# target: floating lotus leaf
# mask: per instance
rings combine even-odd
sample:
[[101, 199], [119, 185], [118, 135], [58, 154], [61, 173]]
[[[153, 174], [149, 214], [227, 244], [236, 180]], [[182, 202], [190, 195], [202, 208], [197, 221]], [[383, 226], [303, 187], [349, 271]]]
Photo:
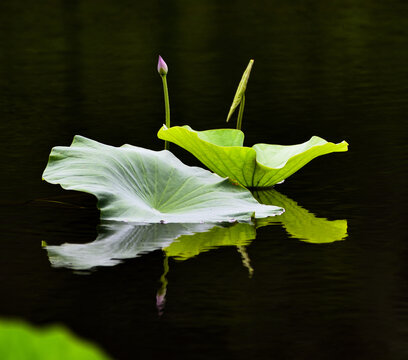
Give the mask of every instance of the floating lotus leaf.
[[82, 191], [95, 195], [98, 200], [98, 207], [101, 212], [101, 219], [108, 220], [144, 223], [157, 223], [161, 222], [186, 223], [240, 221], [249, 221], [254, 215], [259, 218], [277, 215], [281, 213], [283, 209], [272, 206], [259, 204], [246, 189], [232, 184], [227, 180], [201, 168], [186, 166], [168, 151], [154, 151], [130, 145], [119, 147], [112, 147], [77, 135], [70, 147], [56, 147], [52, 149], [48, 163], [43, 175], [43, 179], [54, 184], [60, 184], [64, 189]]
[[110, 358], [93, 344], [76, 337], [63, 327], [59, 326], [55, 326], [43, 328], [37, 328], [20, 321], [0, 320], [0, 359], [5, 360], [26, 360], [30, 359], [53, 360], [106, 360]]
[[284, 227], [290, 236], [306, 242], [319, 244], [324, 243], [330, 243], [335, 241], [344, 240], [347, 236], [347, 220], [328, 220], [324, 218], [319, 218], [300, 206], [294, 201], [284, 195], [273, 189], [256, 191], [252, 194], [262, 203], [267, 204], [274, 204], [285, 207], [285, 213], [275, 219], [270, 218], [257, 221], [257, 227], [269, 225], [272, 223], [281, 223]]
[[234, 129], [222, 129], [202, 131], [196, 131], [187, 126], [168, 128], [164, 126], [158, 132], [158, 138], [175, 143], [190, 152], [212, 171], [223, 177], [227, 177], [236, 182], [246, 187], [270, 187], [287, 178], [316, 157], [330, 153], [347, 151], [349, 145], [344, 141], [338, 144], [328, 142], [319, 137], [315, 136], [305, 143], [287, 146], [279, 145], [257, 144], [250, 148], [243, 146], [244, 136], [242, 131]]
[[233, 245], [240, 246], [245, 245], [256, 237], [255, 226], [250, 223], [220, 224], [183, 224], [179, 223], [165, 224], [149, 224], [137, 225], [118, 222], [110, 222], [100, 226], [98, 230], [98, 236], [95, 241], [84, 244], [67, 243], [57, 246], [45, 246], [49, 259], [53, 267], [64, 267], [76, 270], [87, 270], [99, 266], [113, 266], [120, 263], [122, 259], [134, 258], [155, 250], [164, 249], [167, 255], [179, 259], [185, 259], [219, 246]]

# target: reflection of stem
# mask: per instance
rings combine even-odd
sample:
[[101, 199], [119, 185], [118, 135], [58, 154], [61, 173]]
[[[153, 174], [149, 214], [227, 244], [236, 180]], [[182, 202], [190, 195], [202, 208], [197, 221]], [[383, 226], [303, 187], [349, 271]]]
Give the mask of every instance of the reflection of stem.
[[248, 269], [249, 277], [250, 278], [252, 278], [254, 270], [251, 265], [250, 263], [250, 259], [246, 250], [246, 247], [244, 246], [237, 246], [237, 249], [238, 251], [241, 255], [243, 265]]
[[[162, 75], [163, 89], [164, 93], [165, 109], [165, 123], [167, 128], [170, 128], [170, 108], [169, 101], [168, 88], [167, 84], [166, 75]], [[167, 150], [169, 149], [169, 145], [168, 141], [165, 141], [165, 149]]]
[[168, 274], [169, 270], [168, 260], [168, 256], [166, 255], [164, 259], [163, 264], [164, 271], [161, 277], [160, 276], [160, 281], [162, 285], [160, 289], [158, 291], [156, 297], [156, 305], [158, 312], [159, 317], [163, 314], [165, 305], [166, 297], [167, 286], [168, 282], [166, 276]]
[[237, 121], [237, 127], [235, 127], [239, 130], [241, 130], [242, 125], [242, 121], [245, 104], [245, 94], [243, 94], [241, 99], [238, 116]]

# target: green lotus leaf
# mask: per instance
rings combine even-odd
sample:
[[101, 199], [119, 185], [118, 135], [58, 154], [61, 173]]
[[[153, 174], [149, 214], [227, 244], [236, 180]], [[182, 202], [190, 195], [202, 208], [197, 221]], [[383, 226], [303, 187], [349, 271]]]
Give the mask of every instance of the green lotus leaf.
[[291, 237], [297, 238], [303, 241], [316, 244], [329, 243], [336, 241], [343, 240], [347, 237], [347, 220], [328, 220], [324, 218], [319, 218], [300, 206], [294, 201], [284, 195], [273, 189], [257, 191], [252, 193], [261, 203], [268, 204], [274, 204], [285, 207], [285, 213], [275, 219], [270, 218], [257, 220], [257, 227], [269, 225], [272, 223], [281, 223], [284, 227]]
[[29, 359], [54, 360], [106, 360], [110, 358], [93, 344], [76, 337], [63, 327], [59, 326], [55, 326], [43, 328], [37, 328], [20, 321], [0, 320], [0, 359], [5, 360], [25, 360]]
[[191, 153], [212, 171], [223, 177], [227, 177], [243, 186], [253, 188], [271, 187], [287, 178], [316, 157], [330, 153], [347, 151], [349, 145], [344, 141], [338, 144], [328, 142], [319, 137], [315, 136], [305, 143], [287, 146], [279, 145], [257, 144], [250, 148], [243, 146], [244, 135], [240, 130], [232, 129], [222, 129], [202, 131], [196, 131], [187, 126], [176, 126], [169, 128], [163, 126], [158, 133], [158, 138], [175, 143]]
[[257, 236], [254, 224], [250, 223], [218, 224], [183, 224], [179, 223], [134, 225], [121, 222], [108, 222], [99, 226], [97, 239], [92, 242], [83, 244], [66, 243], [61, 245], [49, 245], [45, 246], [50, 261], [53, 267], [63, 267], [78, 270], [88, 270], [100, 266], [113, 266], [119, 263], [124, 259], [134, 258], [159, 249], [164, 249], [167, 255], [179, 259], [185, 259], [219, 246], [235, 245], [240, 246], [245, 245]]
[[171, 152], [164, 150], [159, 152], [129, 145], [113, 147], [76, 135], [71, 147], [56, 147], [52, 149], [48, 163], [43, 175], [43, 179], [53, 184], [60, 184], [64, 189], [82, 191], [95, 195], [98, 200], [98, 207], [101, 212], [101, 219], [128, 222], [151, 223], [167, 222], [174, 223], [225, 222], [232, 221], [250, 221], [254, 214], [259, 218], [277, 215], [283, 211], [278, 207], [259, 204], [246, 189], [232, 184], [227, 180], [198, 167], [189, 167], [176, 158]]

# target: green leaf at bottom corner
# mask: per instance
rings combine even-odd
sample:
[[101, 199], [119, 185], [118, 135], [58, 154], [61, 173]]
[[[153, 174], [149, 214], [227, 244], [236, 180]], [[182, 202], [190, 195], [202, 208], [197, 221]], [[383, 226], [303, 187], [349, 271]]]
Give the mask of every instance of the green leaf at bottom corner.
[[43, 175], [43, 179], [54, 184], [60, 184], [64, 189], [82, 191], [95, 195], [98, 200], [98, 206], [101, 211], [101, 219], [106, 220], [146, 223], [158, 223], [162, 222], [177, 223], [223, 222], [234, 221], [250, 221], [254, 212], [257, 218], [281, 214], [282, 209], [276, 207], [259, 204], [246, 189], [232, 185], [229, 181], [198, 167], [189, 167], [176, 158], [171, 152], [164, 150], [159, 152], [129, 145], [118, 147], [109, 146], [77, 135], [70, 147], [54, 147]]
[[241, 131], [233, 129], [222, 129], [202, 131], [196, 131], [187, 126], [180, 127], [176, 126], [170, 128], [162, 127], [158, 133], [158, 138], [175, 143], [191, 153], [212, 171], [223, 177], [227, 177], [245, 187], [252, 188], [256, 187], [263, 188], [270, 187], [286, 179], [316, 157], [334, 152], [340, 152], [347, 151], [349, 145], [345, 141], [335, 144], [316, 136], [301, 144], [293, 145], [281, 145], [257, 144], [250, 148], [242, 146], [244, 137]]
[[77, 337], [61, 326], [55, 326], [43, 328], [37, 328], [21, 321], [0, 319], [0, 360], [25, 360], [29, 359], [54, 360], [107, 360], [110, 358], [105, 354], [95, 345]]

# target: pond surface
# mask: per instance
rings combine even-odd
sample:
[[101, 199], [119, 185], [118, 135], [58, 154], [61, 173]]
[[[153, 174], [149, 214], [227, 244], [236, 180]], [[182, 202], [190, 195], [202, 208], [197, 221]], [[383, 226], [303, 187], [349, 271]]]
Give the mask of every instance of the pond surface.
[[[404, 1], [297, 1], [293, 2], [197, 1], [153, 1], [143, 4], [131, 1], [6, 1], [0, 3], [0, 89], [1, 207], [0, 317], [21, 319], [36, 325], [59, 323], [98, 345], [115, 359], [155, 358], [188, 359], [408, 359], [408, 239], [407, 235], [408, 89], [408, 3]], [[125, 143], [158, 150], [164, 145], [155, 135], [164, 121], [161, 81], [156, 71], [157, 56], [161, 54], [169, 66], [168, 77], [173, 125], [188, 124], [196, 130], [225, 127], [225, 119], [239, 80], [250, 58], [256, 59], [247, 90], [243, 128], [248, 146], [257, 143], [297, 144], [317, 135], [334, 142], [348, 141], [350, 151], [318, 158], [274, 189], [279, 193], [255, 195], [273, 198], [274, 204], [286, 207], [288, 212], [271, 225], [240, 230], [233, 226], [200, 232], [182, 241], [197, 242], [197, 247], [187, 254], [176, 247], [148, 245], [137, 257], [90, 269], [52, 262], [41, 242], [53, 245], [68, 243], [85, 244], [117, 234], [114, 230], [99, 225], [99, 216], [92, 196], [66, 191], [40, 180], [51, 148], [56, 145], [69, 145], [76, 133], [116, 147]], [[188, 165], [199, 165], [196, 159], [174, 145], [170, 149]]]

